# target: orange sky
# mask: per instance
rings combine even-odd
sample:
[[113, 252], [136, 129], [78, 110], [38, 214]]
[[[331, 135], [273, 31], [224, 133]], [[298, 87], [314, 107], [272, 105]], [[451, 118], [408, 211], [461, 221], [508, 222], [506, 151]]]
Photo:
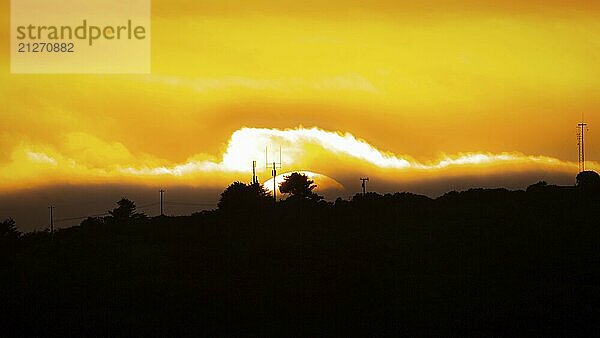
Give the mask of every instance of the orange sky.
[[576, 174], [575, 126], [583, 112], [590, 125], [587, 154], [590, 168], [597, 168], [600, 123], [597, 112], [600, 105], [600, 39], [599, 5], [589, 1], [494, 1], [493, 5], [475, 1], [326, 1], [152, 1], [152, 73], [147, 75], [18, 75], [9, 73], [8, 0], [0, 4], [0, 150], [0, 192], [61, 183], [109, 183], [205, 185], [223, 186], [235, 179], [247, 180], [252, 158], [264, 164], [264, 146], [283, 147], [285, 170], [311, 170], [336, 178], [373, 173], [390, 181], [433, 180], [476, 174], [493, 176], [503, 172], [536, 171], [542, 179], [547, 172]]

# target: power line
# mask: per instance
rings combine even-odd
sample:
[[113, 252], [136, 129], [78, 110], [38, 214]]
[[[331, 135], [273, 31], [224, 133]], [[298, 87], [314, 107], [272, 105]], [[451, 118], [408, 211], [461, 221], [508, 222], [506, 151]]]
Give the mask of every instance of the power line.
[[153, 206], [159, 205], [161, 203], [159, 202], [153, 202], [155, 203], [151, 203], [139, 206], [136, 206], [136, 209], [141, 209]]
[[191, 203], [185, 202], [169, 201], [165, 201], [166, 204], [184, 205], [195, 206], [214, 206], [217, 204], [213, 203]]
[[[160, 189], [161, 197], [159, 202], [154, 202], [136, 206], [136, 210], [140, 210], [155, 206], [160, 205], [161, 215], [164, 215], [164, 204], [173, 205], [187, 206], [208, 207], [215, 207], [217, 203], [198, 203], [175, 201], [169, 201], [165, 199], [163, 195], [166, 190]], [[50, 205], [48, 208], [50, 211], [50, 231], [52, 235], [54, 232], [54, 225], [57, 223], [61, 223], [71, 221], [82, 220], [94, 217], [98, 217], [109, 216], [111, 212], [105, 212], [85, 215], [81, 216], [67, 217], [58, 219], [54, 219], [54, 211], [56, 207], [54, 205]]]
[[72, 217], [68, 218], [64, 218], [56, 220], [55, 219], [55, 223], [58, 223], [66, 221], [77, 220], [86, 219], [92, 217], [97, 217], [106, 216], [110, 214], [107, 211], [106, 213], [90, 215], [86, 216]]
[[[111, 214], [108, 212], [103, 212], [105, 213], [88, 214], [90, 215], [71, 217], [58, 219], [54, 221], [54, 223], [58, 223], [68, 221], [85, 219], [93, 217], [98, 217], [107, 216]], [[136, 206], [136, 209], [143, 209], [148, 207], [157, 205], [159, 204], [158, 202], [154, 202], [154, 203], [147, 204], [139, 206]]]

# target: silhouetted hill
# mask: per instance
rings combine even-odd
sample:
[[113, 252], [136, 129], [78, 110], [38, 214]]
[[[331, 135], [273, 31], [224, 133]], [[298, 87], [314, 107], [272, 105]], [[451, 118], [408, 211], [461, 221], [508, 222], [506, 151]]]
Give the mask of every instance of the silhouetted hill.
[[[436, 199], [407, 193], [357, 195], [351, 200], [324, 201], [296, 198], [273, 205], [264, 201], [261, 191], [251, 207], [235, 208], [236, 195], [221, 200], [226, 209], [207, 211], [184, 217], [133, 217], [133, 208], [119, 218], [90, 219], [75, 227], [58, 231], [51, 242], [48, 233], [32, 233], [4, 239], [2, 254], [2, 332], [6, 335], [114, 336], [197, 335], [395, 335], [399, 334], [481, 336], [547, 335], [584, 336], [598, 332], [600, 286], [600, 192], [595, 189], [571, 188], [565, 189], [541, 184], [525, 191], [509, 191], [505, 189], [473, 189], [462, 192], [450, 192]], [[237, 186], [246, 204], [250, 198], [244, 187]]]

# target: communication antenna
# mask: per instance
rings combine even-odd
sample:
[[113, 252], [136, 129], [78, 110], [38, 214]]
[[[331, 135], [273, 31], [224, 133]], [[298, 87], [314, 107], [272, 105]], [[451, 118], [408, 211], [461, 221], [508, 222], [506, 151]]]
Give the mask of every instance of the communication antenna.
[[273, 191], [274, 201], [277, 202], [277, 181], [276, 183], [277, 169], [283, 168], [282, 167], [282, 162], [281, 158], [282, 154], [281, 145], [279, 148], [279, 162], [275, 162], [269, 163], [268, 158], [268, 147], [266, 147], [265, 153], [266, 163], [265, 168], [267, 171], [270, 166], [271, 168], [271, 175], [273, 178]]
[[256, 184], [258, 183], [258, 179], [256, 175], [256, 161], [253, 161], [252, 164], [252, 184]]
[[361, 187], [362, 185], [363, 195], [366, 195], [366, 189], [367, 183], [369, 180], [369, 178], [367, 177], [363, 178], [360, 178], [360, 179], [362, 182]]
[[584, 140], [585, 132], [590, 130], [587, 127], [587, 123], [585, 123], [583, 119], [583, 114], [582, 116], [582, 120], [581, 122], [577, 124], [577, 130], [578, 152], [578, 158], [579, 172], [585, 171], [585, 153]]

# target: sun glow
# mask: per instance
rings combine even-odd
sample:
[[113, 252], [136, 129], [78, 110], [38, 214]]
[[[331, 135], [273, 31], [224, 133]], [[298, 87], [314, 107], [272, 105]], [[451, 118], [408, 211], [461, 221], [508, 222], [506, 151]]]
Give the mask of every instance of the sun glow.
[[[598, 6], [589, 1], [554, 2], [497, 1], [492, 4], [474, 1], [407, 2], [403, 1], [258, 1], [215, 1], [155, 0], [152, 7], [152, 73], [145, 75], [19, 75], [0, 71], [0, 191], [26, 189], [42, 185], [73, 183], [177, 184], [206, 187], [222, 187], [235, 180], [250, 181], [251, 161], [257, 161], [260, 181], [271, 178], [266, 159], [279, 161], [279, 146], [283, 171], [307, 170], [332, 177], [346, 185], [343, 178], [374, 174], [389, 182], [442, 180], [446, 177], [511, 175], [516, 172], [563, 173], [572, 177], [577, 173], [574, 127], [583, 111], [591, 128], [598, 123], [600, 72], [597, 61], [600, 56]], [[588, 159], [597, 159], [599, 149], [593, 128], [586, 143]], [[9, 2], [0, 2], [0, 21], [10, 23]], [[0, 65], [10, 70], [9, 47], [0, 54]], [[4, 34], [1, 46], [9, 46], [10, 35]], [[586, 163], [590, 170], [599, 167], [595, 162]]]
[[[228, 172], [249, 172], [249, 163], [258, 159], [264, 159], [267, 163], [263, 169], [269, 170], [268, 154], [264, 152], [270, 145], [273, 149], [277, 145], [283, 148], [281, 162], [290, 167], [310, 167], [319, 164], [307, 161], [323, 155], [353, 161], [358, 161], [369, 166], [380, 169], [415, 170], [433, 170], [459, 166], [492, 165], [506, 163], [523, 163], [538, 164], [550, 166], [575, 166], [575, 164], [544, 156], [536, 156], [505, 152], [500, 154], [484, 153], [461, 153], [457, 155], [444, 155], [438, 160], [425, 163], [418, 162], [407, 155], [398, 155], [375, 148], [366, 141], [358, 138], [351, 134], [323, 130], [315, 127], [306, 129], [301, 127], [294, 129], [243, 128], [234, 132], [229, 141], [221, 162], [191, 160], [183, 164], [167, 167], [138, 169], [128, 168], [122, 170], [135, 174], [159, 175], [168, 174], [178, 176], [190, 173], [207, 171]], [[275, 157], [278, 162], [277, 154], [271, 153], [271, 158]], [[206, 155], [196, 155], [195, 157], [206, 157]]]
[[[214, 154], [199, 153], [191, 156], [185, 162], [175, 163], [146, 154], [136, 155], [119, 143], [108, 143], [89, 135], [78, 133], [68, 137], [63, 151], [47, 145], [23, 145], [13, 150], [12, 161], [0, 168], [1, 185], [5, 190], [25, 183], [35, 185], [51, 176], [68, 183], [103, 182], [118, 182], [129, 181], [152, 184], [158, 181], [190, 185], [209, 182], [215, 186], [222, 186], [250, 174], [252, 160], [259, 163], [258, 174], [263, 180], [270, 177], [270, 165], [260, 165], [267, 155], [278, 162], [278, 146], [282, 149], [282, 166], [286, 172], [301, 171], [313, 178], [335, 177], [350, 172], [360, 175], [366, 172], [387, 174], [399, 180], [436, 178], [441, 172], [453, 176], [476, 173], [485, 174], [507, 171], [537, 170], [541, 171], [572, 172], [577, 171], [577, 164], [543, 156], [527, 155], [515, 152], [494, 153], [478, 152], [461, 153], [454, 155], [442, 155], [435, 160], [421, 162], [407, 155], [400, 155], [379, 149], [368, 142], [349, 133], [343, 133], [315, 128], [298, 128], [292, 129], [242, 128], [232, 134], [220, 159]], [[599, 168], [597, 163], [589, 161], [588, 168]], [[265, 155], [265, 148], [277, 150]], [[265, 186], [270, 190], [272, 183]], [[281, 174], [277, 180], [284, 179]]]
[[[294, 171], [307, 176], [311, 180], [313, 180], [316, 186], [315, 191], [318, 192], [322, 190], [334, 190], [341, 191], [345, 190], [342, 184], [338, 182], [334, 179], [325, 175], [308, 171]], [[276, 176], [275, 181], [278, 188], [286, 178], [293, 172], [287, 172]], [[274, 186], [273, 177], [263, 183], [263, 187], [268, 191], [272, 193]]]

